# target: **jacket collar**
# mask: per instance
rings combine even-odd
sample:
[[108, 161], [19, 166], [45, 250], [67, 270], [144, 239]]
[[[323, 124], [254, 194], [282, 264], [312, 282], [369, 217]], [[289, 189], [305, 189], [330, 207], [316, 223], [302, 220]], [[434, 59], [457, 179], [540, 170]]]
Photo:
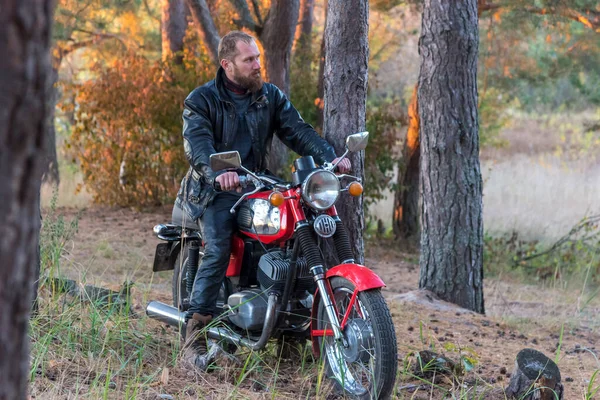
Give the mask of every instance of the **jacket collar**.
[[[228, 92], [224, 84], [225, 72], [223, 68], [219, 66], [216, 76], [215, 80], [215, 84], [220, 101], [232, 102], [231, 97]], [[263, 84], [262, 89], [252, 94], [252, 99], [251, 104], [257, 101], [261, 102], [263, 97], [265, 99], [268, 93], [267, 85]]]

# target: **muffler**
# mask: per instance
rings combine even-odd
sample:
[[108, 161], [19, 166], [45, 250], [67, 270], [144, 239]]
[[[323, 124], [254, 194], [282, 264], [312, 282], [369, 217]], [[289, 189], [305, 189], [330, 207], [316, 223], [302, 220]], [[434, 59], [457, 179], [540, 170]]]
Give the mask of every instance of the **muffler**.
[[146, 309], [146, 314], [151, 318], [175, 327], [185, 327], [185, 313], [180, 311], [176, 308], [167, 304], [157, 301], [151, 301], [148, 305]]

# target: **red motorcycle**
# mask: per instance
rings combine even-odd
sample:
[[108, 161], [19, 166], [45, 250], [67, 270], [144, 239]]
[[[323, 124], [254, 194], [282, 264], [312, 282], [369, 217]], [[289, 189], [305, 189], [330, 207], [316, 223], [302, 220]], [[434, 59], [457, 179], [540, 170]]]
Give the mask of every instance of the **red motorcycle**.
[[[345, 394], [358, 399], [391, 397], [397, 370], [397, 344], [392, 318], [381, 291], [385, 283], [367, 267], [355, 263], [347, 231], [336, 211], [335, 204], [342, 191], [354, 196], [362, 195], [362, 187], [358, 178], [346, 174], [336, 175], [332, 163], [317, 167], [311, 156], [295, 160], [292, 182], [283, 182], [271, 177], [254, 174], [242, 166], [238, 151], [214, 154], [210, 157], [212, 170], [239, 169], [248, 174], [241, 179], [242, 186], [253, 185], [255, 189], [242, 195], [230, 211], [237, 215], [238, 232], [233, 237], [231, 258], [218, 300], [218, 308], [223, 311], [217, 321], [207, 328], [207, 337], [218, 341], [255, 350], [263, 349], [271, 338], [291, 337], [312, 341], [312, 349], [317, 357], [323, 356], [328, 375]], [[173, 269], [173, 307], [156, 301], [148, 303], [147, 315], [185, 331], [184, 311], [189, 307], [189, 297], [202, 253], [202, 240], [199, 228], [194, 221], [187, 220], [182, 210], [173, 210], [174, 224], [155, 226], [154, 233], [165, 242], [158, 245], [155, 257], [154, 271]], [[327, 266], [320, 246], [321, 238], [332, 238], [339, 263]], [[346, 143], [346, 152], [363, 150], [367, 145], [368, 131], [348, 136]], [[351, 182], [342, 188], [342, 181]]]

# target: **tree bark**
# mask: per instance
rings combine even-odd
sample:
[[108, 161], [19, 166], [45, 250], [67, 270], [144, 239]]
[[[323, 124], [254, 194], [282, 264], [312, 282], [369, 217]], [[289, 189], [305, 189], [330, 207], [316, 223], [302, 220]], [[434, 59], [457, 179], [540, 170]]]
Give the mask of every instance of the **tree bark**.
[[[290, 73], [291, 53], [295, 30], [299, 12], [299, 0], [272, 0], [271, 7], [260, 36], [266, 55], [266, 72], [267, 80], [278, 87], [289, 96], [290, 82], [289, 71]], [[284, 166], [288, 163], [288, 148], [275, 136], [268, 156], [267, 163], [270, 170], [280, 176], [283, 172]]]
[[422, 190], [420, 278], [419, 287], [430, 290], [442, 299], [484, 314], [482, 253], [483, 247], [482, 182], [479, 161], [479, 152], [477, 94], [478, 23], [476, 0], [460, 0], [449, 2], [442, 0], [425, 0], [419, 49], [422, 63], [420, 70], [418, 96], [421, 127], [421, 186]]
[[[350, 134], [365, 130], [366, 122], [366, 105], [369, 49], [368, 44], [368, 0], [329, 0], [325, 30], [325, 51], [326, 55], [324, 73], [324, 136], [335, 148], [338, 155], [343, 153], [345, 146], [345, 139]], [[364, 263], [364, 252], [363, 231], [365, 227], [362, 196], [352, 197], [344, 193], [338, 203], [338, 212], [348, 231], [355, 254], [355, 260], [360, 263]], [[352, 164], [353, 174], [364, 180], [364, 151], [348, 154]]]
[[47, 141], [45, 137], [49, 120], [49, 98], [51, 94], [50, 33], [53, 16], [53, 2], [49, 0], [8, 0], [3, 2], [0, 18], [0, 83], [0, 196], [2, 203], [0, 210], [0, 224], [5, 232], [0, 238], [0, 355], [0, 399], [26, 399], [29, 365], [29, 346], [27, 332], [36, 264], [40, 222], [39, 215], [39, 198], [41, 178]]
[[218, 47], [220, 39], [220, 36], [210, 12], [208, 5], [205, 0], [186, 0], [187, 4], [189, 8], [194, 22], [209, 52], [209, 56], [214, 65], [219, 66], [218, 51]]
[[393, 227], [396, 238], [403, 238], [412, 242], [418, 240], [420, 234], [419, 223], [419, 193], [420, 159], [419, 119], [418, 112], [418, 99], [417, 95], [418, 85], [416, 85], [414, 89], [408, 109], [409, 123], [406, 139], [403, 148], [403, 155], [398, 167], [398, 188], [395, 193], [394, 204]]
[[162, 57], [163, 61], [171, 59], [175, 54], [174, 63], [180, 65], [183, 61], [183, 43], [187, 24], [186, 15], [188, 8], [185, 3], [185, 0], [163, 0], [162, 9], [162, 21], [161, 25], [162, 45]]

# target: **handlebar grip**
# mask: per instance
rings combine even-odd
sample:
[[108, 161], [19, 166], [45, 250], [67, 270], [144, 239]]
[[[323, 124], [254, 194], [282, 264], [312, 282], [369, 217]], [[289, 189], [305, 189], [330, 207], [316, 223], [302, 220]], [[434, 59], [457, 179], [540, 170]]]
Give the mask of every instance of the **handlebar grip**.
[[[248, 178], [245, 176], [239, 176], [239, 179], [240, 185], [242, 188], [246, 188], [248, 183]], [[217, 191], [223, 191], [219, 182], [215, 180], [213, 184], [214, 189]]]

